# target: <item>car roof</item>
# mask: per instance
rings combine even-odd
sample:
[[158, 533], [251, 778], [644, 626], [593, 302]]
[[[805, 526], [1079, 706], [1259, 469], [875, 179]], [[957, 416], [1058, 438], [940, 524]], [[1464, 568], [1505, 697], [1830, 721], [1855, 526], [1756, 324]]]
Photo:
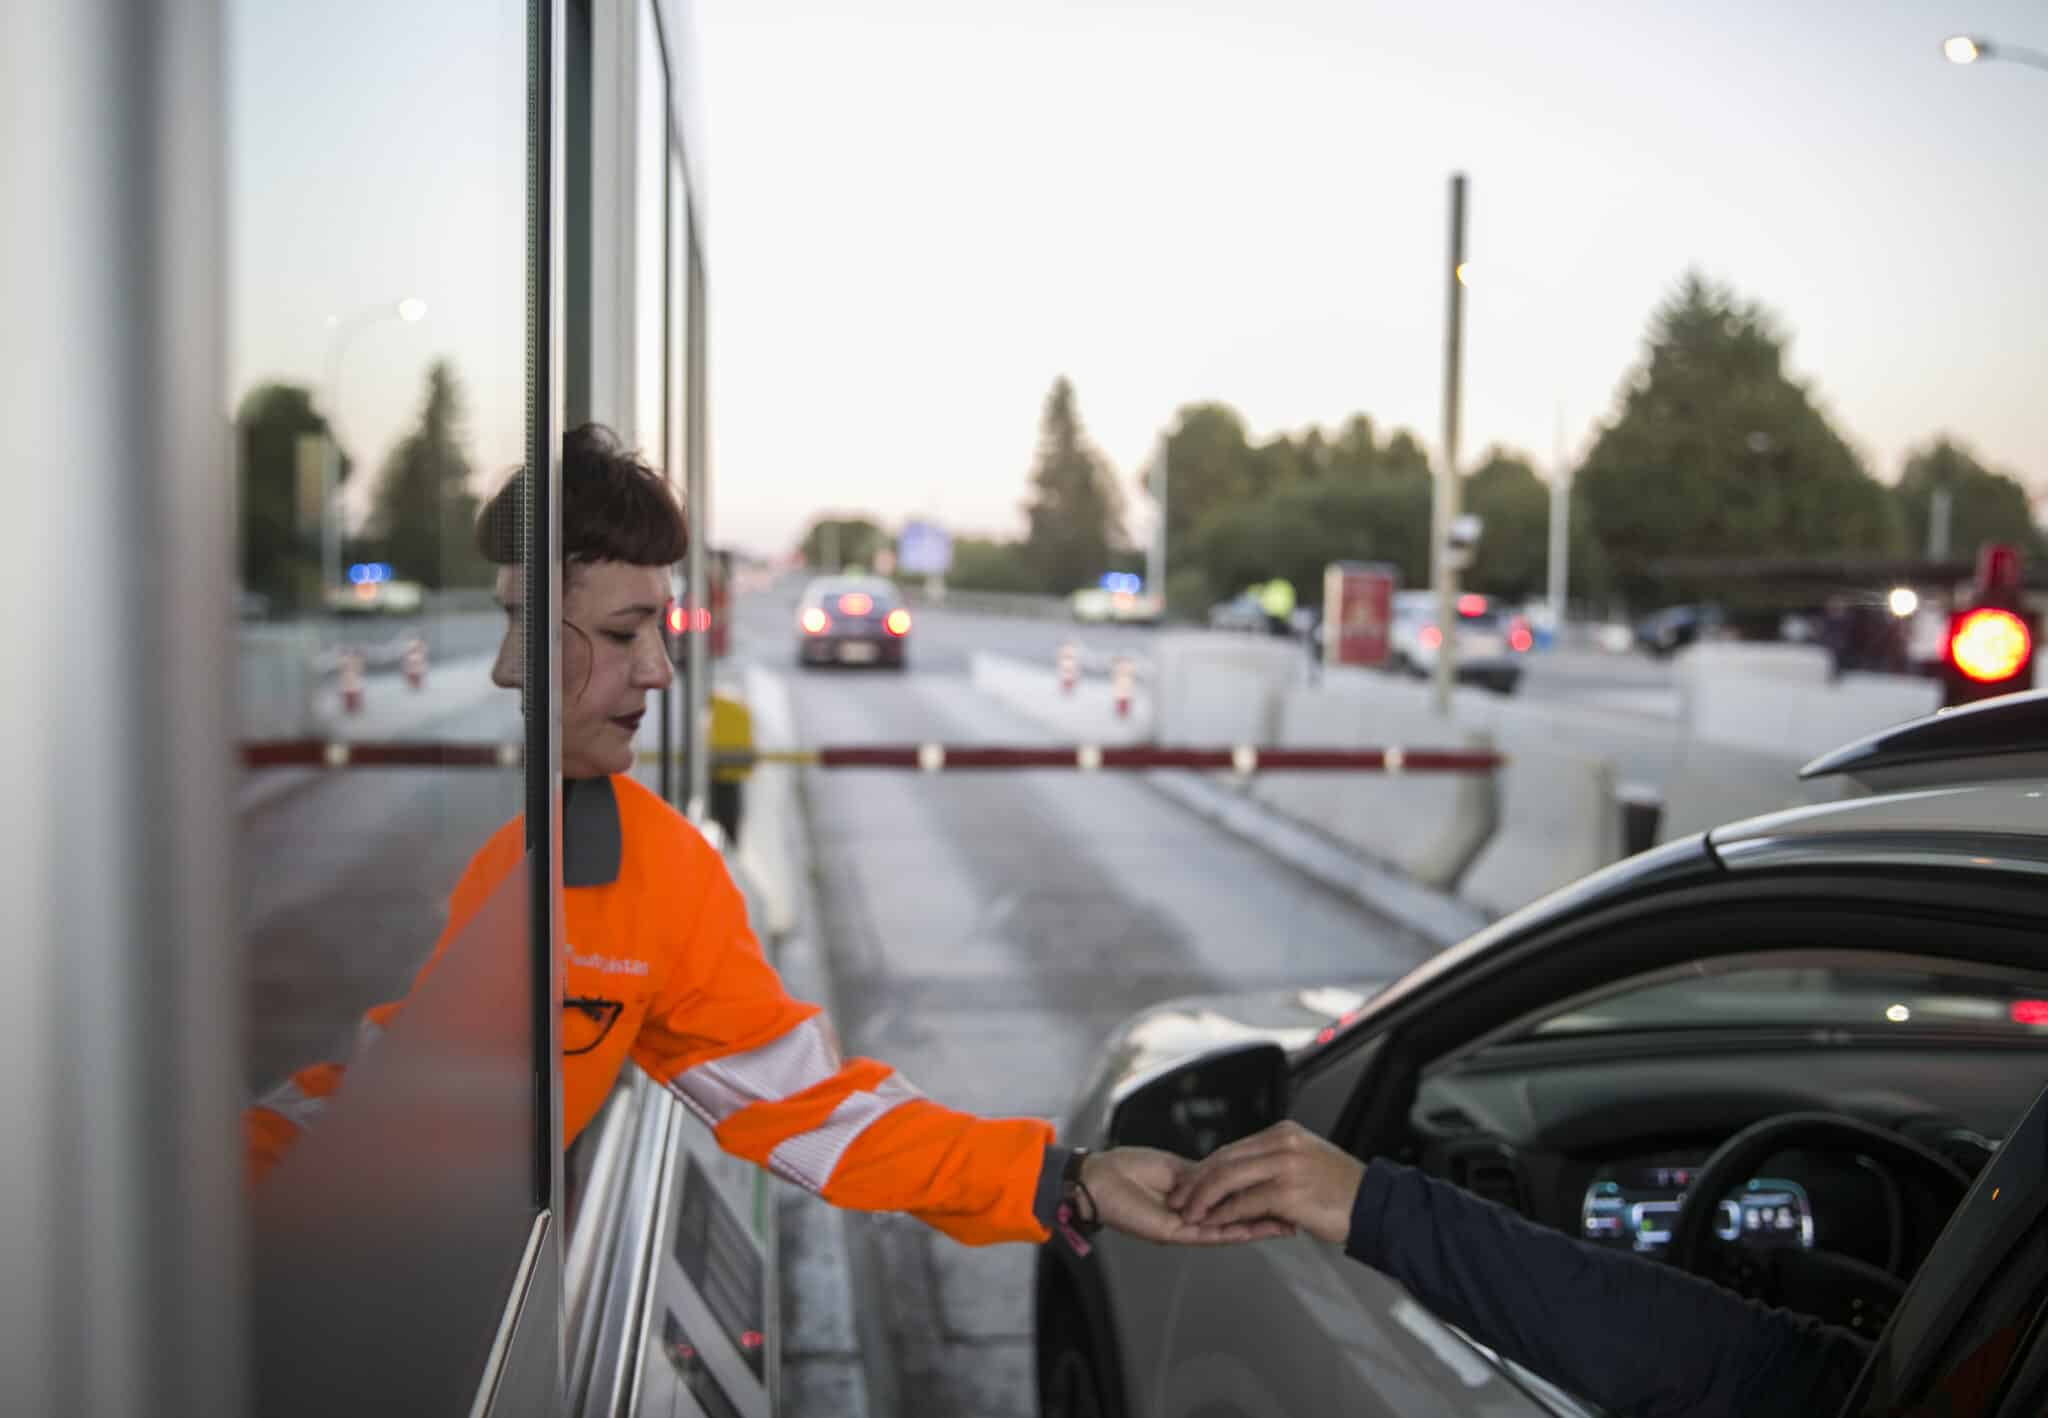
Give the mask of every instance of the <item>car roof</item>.
[[2048, 877], [2048, 690], [1997, 697], [1888, 728], [1822, 756], [1802, 770], [1801, 778], [1845, 777], [1875, 792], [1715, 827], [1707, 837], [1719, 859], [1729, 867], [1813, 862], [1853, 853], [1862, 861], [1916, 866], [1961, 861]]
[[899, 593], [894, 583], [880, 577], [835, 575], [813, 579], [807, 586], [803, 594], [806, 599], [856, 592], [864, 592], [879, 599], [884, 597], [893, 598]]

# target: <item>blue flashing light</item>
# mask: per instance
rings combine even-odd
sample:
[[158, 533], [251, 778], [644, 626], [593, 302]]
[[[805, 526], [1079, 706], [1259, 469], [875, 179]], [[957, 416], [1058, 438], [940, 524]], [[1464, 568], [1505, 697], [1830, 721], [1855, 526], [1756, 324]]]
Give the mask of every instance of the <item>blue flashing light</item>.
[[387, 582], [392, 579], [392, 568], [386, 563], [357, 563], [348, 568], [347, 575], [350, 582], [356, 585], [363, 585]]
[[1102, 575], [1099, 581], [1100, 588], [1113, 592], [1139, 593], [1142, 588], [1142, 579], [1134, 573], [1107, 572]]

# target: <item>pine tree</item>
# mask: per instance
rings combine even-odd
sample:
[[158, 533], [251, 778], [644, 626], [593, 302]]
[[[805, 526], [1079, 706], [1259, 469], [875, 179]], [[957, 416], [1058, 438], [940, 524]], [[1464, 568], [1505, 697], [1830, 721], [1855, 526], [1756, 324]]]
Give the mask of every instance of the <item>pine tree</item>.
[[1900, 523], [1894, 499], [1869, 474], [1804, 388], [1782, 371], [1785, 337], [1770, 314], [1695, 273], [1687, 274], [1653, 318], [1644, 359], [1624, 386], [1619, 417], [1601, 435], [1575, 480], [1574, 505], [1611, 562], [1617, 586], [1640, 606], [1681, 598], [1696, 589], [1660, 583], [1654, 565], [1664, 558], [1893, 553], [1900, 548]]
[[1057, 379], [1046, 401], [1026, 509], [1029, 529], [1025, 543], [1026, 557], [1046, 590], [1061, 594], [1092, 583], [1108, 568], [1111, 549], [1124, 541], [1122, 495], [1099, 453], [1088, 442], [1079, 420], [1072, 383], [1063, 375]]
[[475, 547], [473, 529], [478, 503], [469, 486], [473, 469], [464, 450], [463, 401], [457, 378], [447, 361], [437, 361], [429, 368], [419, 423], [394, 449], [383, 466], [368, 531], [397, 576], [432, 588], [487, 584], [491, 570]]

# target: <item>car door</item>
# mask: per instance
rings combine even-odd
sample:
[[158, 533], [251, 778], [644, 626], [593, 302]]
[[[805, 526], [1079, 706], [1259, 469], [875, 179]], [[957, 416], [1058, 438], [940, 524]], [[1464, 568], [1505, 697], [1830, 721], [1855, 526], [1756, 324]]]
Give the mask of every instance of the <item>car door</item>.
[[[1591, 1411], [1542, 1398], [1513, 1369], [1417, 1304], [1398, 1283], [1305, 1235], [1253, 1245], [1204, 1250], [1157, 1247], [1105, 1235], [1102, 1262], [1112, 1273], [1114, 1294], [1146, 1300], [1119, 1306], [1122, 1349], [1133, 1369], [1124, 1376], [1134, 1418], [1266, 1418], [1321, 1411], [1340, 1401], [1346, 1413], [1375, 1417], [1424, 1413], [1462, 1418], [1576, 1418]], [[1294, 1119], [1327, 1135], [1335, 1118], [1350, 1111], [1340, 1095], [1333, 1106], [1316, 1106], [1334, 1085], [1327, 1079], [1298, 1093]], [[1337, 1072], [1334, 1088], [1355, 1095], [1374, 1088], [1374, 1046], [1368, 1043]]]
[[1167, 1299], [1159, 1321], [1158, 1370], [1141, 1378], [1135, 1392], [1149, 1397], [1135, 1410], [1152, 1418], [1268, 1418], [1324, 1411], [1335, 1401], [1353, 1415], [1451, 1415], [1455, 1418], [1547, 1418], [1591, 1410], [1553, 1407], [1535, 1397], [1486, 1351], [1418, 1305], [1397, 1283], [1305, 1235], [1249, 1246], [1200, 1251], [1153, 1251], [1145, 1260], [1164, 1272], [1154, 1282]]
[[2037, 1418], [2048, 1406], [2048, 1090], [2044, 1092], [2007, 1136], [1956, 1212], [1877, 1345], [1844, 1415], [1858, 1418], [1939, 1413], [1944, 1418]]
[[[1702, 874], [1685, 843], [1585, 883], [1543, 911], [1433, 963], [1387, 990], [1330, 1049], [1337, 1061], [1298, 1060], [1291, 1117], [1361, 1156], [1385, 1155], [1401, 1146], [1421, 1067], [1525, 1018], [1586, 999], [1589, 992], [1695, 973], [1702, 963], [1738, 957], [1768, 965], [1783, 954], [1845, 949], [1966, 960], [1988, 968], [2037, 969], [2038, 904], [1996, 885], [1955, 874], [1911, 882], [1858, 877], [1731, 881]], [[1338, 1400], [1357, 1413], [1582, 1414], [1597, 1411], [1536, 1381], [1435, 1319], [1397, 1285], [1309, 1239], [1297, 1239], [1192, 1254], [1152, 1250], [1119, 1264], [1115, 1293], [1146, 1296], [1148, 1315], [1126, 1302], [1118, 1315], [1133, 1411], [1161, 1418], [1316, 1412]], [[2048, 1063], [2032, 1052], [2007, 1056], [2005, 1091], [2022, 1088], [2016, 1108], [2037, 1089]], [[2021, 907], [2026, 918], [1993, 923], [1982, 916], [1994, 904]]]

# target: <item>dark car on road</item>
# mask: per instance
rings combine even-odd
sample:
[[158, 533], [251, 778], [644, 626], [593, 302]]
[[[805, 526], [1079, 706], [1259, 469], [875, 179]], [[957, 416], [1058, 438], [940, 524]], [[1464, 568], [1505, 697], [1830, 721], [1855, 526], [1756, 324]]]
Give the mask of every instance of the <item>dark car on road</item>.
[[797, 658], [799, 665], [879, 665], [901, 670], [906, 667], [912, 619], [898, 588], [892, 582], [874, 577], [839, 576], [816, 579], [807, 586], [799, 603], [797, 618]]
[[1636, 644], [1651, 656], [1663, 658], [1702, 639], [1711, 639], [1721, 633], [1726, 623], [1726, 615], [1720, 606], [1712, 604], [1687, 604], [1668, 607], [1644, 617], [1635, 627]]

